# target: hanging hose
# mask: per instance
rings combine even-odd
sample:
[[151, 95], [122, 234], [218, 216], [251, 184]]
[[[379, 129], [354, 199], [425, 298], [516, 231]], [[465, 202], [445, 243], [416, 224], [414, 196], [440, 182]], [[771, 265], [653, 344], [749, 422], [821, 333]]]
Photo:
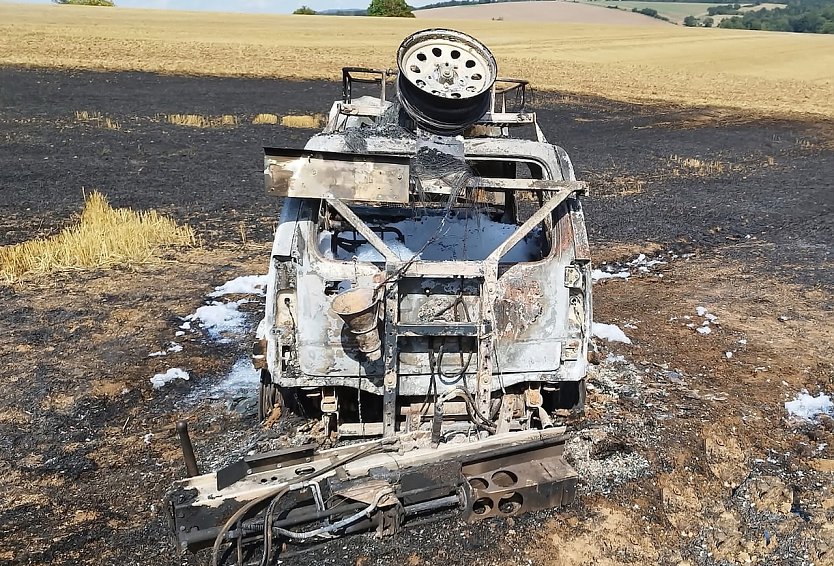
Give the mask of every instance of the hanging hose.
[[[383, 438], [377, 442], [353, 454], [347, 456], [320, 469], [303, 476], [293, 484], [285, 484], [277, 487], [273, 490], [245, 504], [239, 509], [224, 523], [215, 539], [212, 549], [212, 566], [220, 566], [220, 550], [223, 543], [232, 527], [237, 523], [249, 512], [270, 500], [275, 504], [282, 497], [295, 485], [303, 484], [313, 479], [329, 472], [349, 462], [365, 456], [382, 449], [385, 445], [396, 443], [396, 438]], [[264, 555], [260, 564], [267, 564], [271, 558], [271, 535], [268, 540], [265, 535]], [[269, 521], [265, 521], [265, 530], [269, 524]]]
[[441, 406], [447, 401], [455, 397], [461, 397], [464, 399], [468, 415], [472, 423], [494, 434], [497, 429], [496, 425], [479, 411], [475, 402], [471, 395], [467, 390], [458, 387], [450, 390], [443, 394], [436, 401], [436, 407]]
[[393, 489], [389, 487], [378, 492], [375, 496], [373, 501], [365, 508], [354, 514], [335, 523], [311, 531], [303, 532], [297, 532], [291, 531], [277, 527], [273, 527], [273, 530], [280, 535], [296, 540], [308, 540], [314, 537], [334, 532], [363, 518], [369, 516], [372, 512], [378, 508], [380, 502], [383, 498], [394, 494]]

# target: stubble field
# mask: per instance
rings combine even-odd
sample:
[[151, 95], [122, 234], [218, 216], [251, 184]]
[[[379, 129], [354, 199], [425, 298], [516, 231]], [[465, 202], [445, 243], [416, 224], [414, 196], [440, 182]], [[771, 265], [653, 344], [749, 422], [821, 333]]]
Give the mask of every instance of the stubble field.
[[407, 33], [430, 26], [453, 26], [488, 43], [500, 61], [500, 74], [529, 78], [538, 89], [600, 96], [617, 100], [727, 107], [740, 111], [834, 118], [834, 36], [685, 28], [668, 25], [653, 27], [557, 24], [499, 21], [426, 20], [221, 14], [0, 4], [0, 64], [119, 71], [128, 70], [187, 74], [336, 80], [343, 65], [362, 65], [385, 68], [393, 66], [396, 47]]

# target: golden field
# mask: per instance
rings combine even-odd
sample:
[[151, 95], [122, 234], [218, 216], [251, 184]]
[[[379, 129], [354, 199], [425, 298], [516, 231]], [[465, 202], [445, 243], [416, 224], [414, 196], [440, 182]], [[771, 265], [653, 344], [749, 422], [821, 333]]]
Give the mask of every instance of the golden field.
[[474, 35], [489, 45], [496, 55], [502, 75], [527, 77], [537, 89], [603, 96], [619, 100], [714, 106], [765, 114], [834, 117], [834, 36], [658, 26], [652, 27], [488, 21], [444, 21], [342, 17], [255, 15], [156, 11], [48, 5], [41, 6], [0, 4], [0, 65], [118, 70], [137, 70], [167, 73], [322, 79], [338, 79], [342, 65], [393, 67], [396, 47], [407, 33], [428, 26], [451, 26]]

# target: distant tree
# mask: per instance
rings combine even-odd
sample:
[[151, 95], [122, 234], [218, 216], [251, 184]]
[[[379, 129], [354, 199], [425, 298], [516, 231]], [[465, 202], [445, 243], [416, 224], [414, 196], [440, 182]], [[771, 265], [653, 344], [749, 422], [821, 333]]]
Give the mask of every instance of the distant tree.
[[303, 6], [297, 9], [292, 13], [295, 15], [316, 15], [317, 13], [316, 11], [312, 9], [305, 5], [303, 5]]
[[736, 15], [740, 13], [741, 6], [737, 3], [733, 4], [722, 5], [710, 7], [706, 10], [709, 16], [720, 15]]
[[697, 27], [699, 24], [699, 19], [691, 15], [687, 15], [683, 21], [684, 26], [691, 27]]
[[731, 18], [724, 19], [720, 22], [719, 27], [723, 28], [734, 29], [746, 29], [742, 22], [742, 18], [738, 17], [733, 17]]
[[111, 0], [52, 0], [53, 3], [64, 5], [77, 5], [96, 6], [115, 7], [115, 2]]
[[403, 0], [372, 0], [367, 12], [369, 16], [392, 17], [400, 17], [413, 18], [415, 17], [410, 6]]
[[640, 9], [636, 8], [633, 8], [632, 11], [638, 13], [645, 15], [650, 17], [657, 18], [659, 14], [658, 14], [657, 10], [650, 8], [644, 8]]
[[713, 27], [714, 23], [714, 19], [710, 17], [705, 17], [702, 21], [702, 25], [709, 28]]

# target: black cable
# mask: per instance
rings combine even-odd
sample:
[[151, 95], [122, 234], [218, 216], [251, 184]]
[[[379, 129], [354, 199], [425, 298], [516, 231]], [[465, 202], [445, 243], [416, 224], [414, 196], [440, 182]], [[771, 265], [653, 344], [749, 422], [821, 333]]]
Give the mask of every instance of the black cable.
[[[438, 370], [439, 374], [452, 382], [452, 380], [456, 380], [465, 374], [469, 367], [473, 356], [473, 352], [469, 352], [467, 360], [463, 364], [462, 342], [459, 336], [459, 351], [461, 362], [461, 370], [455, 375], [445, 373], [442, 366], [443, 346], [441, 346], [438, 355]], [[441, 314], [450, 308], [454, 308], [455, 317], [457, 318], [457, 306], [461, 305], [463, 309], [465, 322], [471, 322], [471, 318], [463, 298], [463, 278], [461, 278], [459, 294], [449, 307], [440, 313]]]
[[[274, 510], [279, 500], [285, 493], [275, 497], [270, 503], [265, 514], [264, 529], [264, 550], [260, 566], [266, 566], [272, 557], [272, 526]], [[341, 461], [329, 465], [316, 472], [313, 472], [299, 479], [298, 483], [304, 483], [314, 478], [330, 471], [355, 459], [369, 454], [381, 448], [385, 439], [376, 444], [370, 446], [352, 455], [348, 456]]]
[[[241, 520], [248, 512], [267, 501], [280, 499], [289, 491], [290, 485], [283, 485], [245, 504], [232, 515], [221, 528], [215, 540], [212, 550], [212, 566], [219, 566], [220, 548], [233, 525]], [[392, 443], [395, 439], [383, 439], [353, 454], [347, 456], [320, 469], [299, 477], [295, 483], [303, 483], [311, 480], [349, 462], [372, 453], [382, 448], [385, 444]], [[265, 545], [264, 551], [268, 550]]]
[[459, 352], [461, 359], [461, 370], [454, 372], [444, 372], [442, 366], [442, 360], [444, 355], [443, 345], [438, 349], [437, 358], [437, 372], [439, 377], [445, 378], [444, 385], [452, 385], [466, 373], [473, 357], [473, 353], [469, 352], [468, 356], [465, 363], [463, 363], [463, 353]]

